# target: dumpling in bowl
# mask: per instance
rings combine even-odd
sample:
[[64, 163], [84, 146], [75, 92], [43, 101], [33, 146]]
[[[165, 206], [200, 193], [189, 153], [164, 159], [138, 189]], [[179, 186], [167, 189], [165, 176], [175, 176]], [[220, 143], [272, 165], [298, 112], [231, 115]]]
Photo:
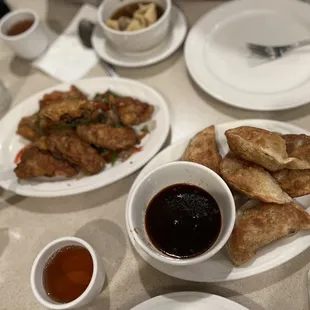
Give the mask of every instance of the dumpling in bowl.
[[146, 5], [141, 4], [139, 5], [139, 9], [135, 11], [134, 16], [134, 18], [141, 20], [141, 19], [145, 21], [147, 26], [148, 26], [156, 22], [158, 18], [157, 14], [156, 5], [153, 3], [149, 3], [151, 4], [144, 4]]

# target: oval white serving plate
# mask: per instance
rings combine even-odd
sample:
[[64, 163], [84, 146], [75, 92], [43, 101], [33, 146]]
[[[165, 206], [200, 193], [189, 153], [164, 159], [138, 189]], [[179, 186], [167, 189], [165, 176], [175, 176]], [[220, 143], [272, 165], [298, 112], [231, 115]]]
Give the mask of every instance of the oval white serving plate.
[[[88, 95], [93, 95], [98, 92], [104, 92], [109, 89], [124, 96], [131, 96], [146, 102], [155, 106], [155, 110], [152, 118], [152, 122], [155, 126], [150, 133], [142, 142], [142, 150], [134, 154], [126, 161], [107, 168], [98, 174], [77, 179], [70, 179], [50, 180], [46, 178], [40, 180], [18, 181], [14, 173], [9, 173], [9, 177], [1, 178], [0, 172], [0, 186], [23, 196], [44, 197], [51, 197], [64, 196], [81, 193], [93, 190], [112, 183], [129, 175], [143, 166], [159, 151], [168, 136], [170, 124], [168, 107], [165, 100], [158, 92], [142, 83], [128, 79], [101, 77], [81, 80], [73, 83], [79, 88]], [[15, 167], [14, 160], [16, 155], [20, 149], [30, 143], [15, 133], [19, 122], [22, 117], [32, 114], [38, 110], [39, 106], [39, 101], [45, 94], [56, 90], [65, 91], [70, 88], [70, 84], [61, 84], [41, 91], [25, 100], [9, 112], [0, 122], [0, 166], [5, 168], [6, 171], [12, 171]]]
[[[129, 230], [127, 225], [128, 234], [133, 245], [142, 258], [155, 268], [171, 276], [182, 279], [199, 282], [219, 282], [240, 279], [258, 274], [276, 267], [295, 257], [310, 246], [310, 234], [305, 232], [299, 233], [291, 237], [285, 238], [269, 245], [258, 251], [254, 259], [247, 264], [241, 267], [234, 267], [229, 258], [225, 248], [223, 248], [220, 252], [210, 259], [197, 265], [181, 267], [171, 266], [161, 263], [147, 255], [137, 244], [134, 239], [134, 233]], [[227, 153], [228, 147], [224, 133], [228, 129], [240, 126], [251, 126], [258, 127], [285, 134], [305, 134], [310, 135], [308, 131], [287, 123], [269, 120], [241, 120], [222, 124], [215, 125], [217, 142], [222, 155]], [[181, 140], [169, 146], [152, 159], [139, 174], [132, 187], [130, 193], [136, 185], [139, 179], [146, 175], [150, 171], [166, 163], [177, 160], [180, 158], [193, 135], [192, 136]], [[310, 195], [297, 199], [305, 208], [310, 207]], [[126, 206], [126, 220], [128, 219]]]
[[130, 310], [204, 310], [208, 309], [213, 310], [246, 310], [248, 309], [228, 299], [215, 295], [206, 293], [198, 292], [193, 292], [190, 291], [186, 292], [178, 292], [157, 296], [146, 301], [138, 305]]

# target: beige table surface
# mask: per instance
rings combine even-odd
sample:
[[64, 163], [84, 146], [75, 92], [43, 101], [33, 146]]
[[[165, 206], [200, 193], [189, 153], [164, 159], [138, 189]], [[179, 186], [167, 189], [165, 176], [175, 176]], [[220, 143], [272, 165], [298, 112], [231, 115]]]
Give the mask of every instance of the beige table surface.
[[[93, 244], [103, 259], [107, 273], [107, 286], [102, 294], [90, 305], [83, 309], [111, 309], [128, 310], [139, 303], [151, 297], [164, 293], [185, 290], [199, 290], [224, 296], [254, 310], [270, 309], [293, 310], [307, 309], [306, 273], [310, 267], [310, 249], [289, 262], [273, 270], [251, 278], [232, 282], [213, 284], [193, 283], [172, 278], [161, 273], [149, 266], [134, 252], [126, 235], [124, 213], [127, 194], [137, 174], [134, 174], [110, 186], [88, 193], [65, 198], [45, 199], [25, 198], [0, 189], [0, 309], [43, 309], [32, 295], [29, 283], [30, 268], [35, 257], [44, 245], [56, 238], [68, 235], [81, 237]], [[137, 69], [117, 69], [122, 76], [140, 80], [159, 90], [168, 99], [172, 122], [172, 134], [171, 138], [173, 142], [204, 126], [238, 119], [253, 118], [269, 118], [289, 122], [310, 130], [310, 105], [283, 112], [270, 113], [252, 112], [240, 110], [218, 102], [198, 89], [187, 75], [182, 49], [163, 62], [147, 68]], [[30, 67], [28, 63], [14, 57], [10, 50], [0, 41], [0, 78], [5, 81], [14, 98], [13, 104], [17, 104], [30, 95], [47, 87], [57, 84], [57, 81]], [[61, 32], [78, 10], [78, 6], [69, 3], [65, 0], [10, 0], [11, 7], [30, 7], [36, 10], [55, 33]], [[219, 2], [189, 1], [180, 3], [185, 12], [190, 24]], [[88, 76], [104, 76], [106, 71], [98, 65], [89, 72]]]

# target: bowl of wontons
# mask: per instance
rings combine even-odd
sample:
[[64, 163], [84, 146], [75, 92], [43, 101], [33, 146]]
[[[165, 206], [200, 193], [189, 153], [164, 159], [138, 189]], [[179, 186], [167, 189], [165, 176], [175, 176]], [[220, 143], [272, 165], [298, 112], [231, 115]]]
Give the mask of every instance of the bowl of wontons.
[[[148, 50], [156, 46], [164, 40], [168, 33], [171, 19], [171, 0], [153, 0], [152, 2], [148, 2], [128, 0], [114, 0], [112, 1], [104, 1], [98, 9], [98, 22], [101, 27], [106, 38], [113, 46], [121, 52], [139, 52]], [[136, 9], [128, 15], [128, 7], [132, 5], [137, 5]], [[162, 14], [159, 14], [158, 8], [162, 9]]]

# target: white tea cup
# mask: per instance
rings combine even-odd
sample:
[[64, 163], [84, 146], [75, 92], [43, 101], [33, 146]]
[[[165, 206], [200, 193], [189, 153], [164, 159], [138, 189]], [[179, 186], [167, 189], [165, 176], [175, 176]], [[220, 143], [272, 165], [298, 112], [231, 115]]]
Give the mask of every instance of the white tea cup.
[[[42, 54], [46, 49], [48, 45], [48, 39], [45, 33], [42, 25], [36, 12], [30, 9], [17, 9], [5, 15], [0, 21], [0, 38], [4, 40], [15, 52], [19, 57], [26, 59], [32, 59], [36, 58]], [[12, 26], [16, 25], [19, 22], [25, 21], [26, 20], [32, 20], [33, 24], [27, 29], [23, 32], [19, 34], [15, 35], [8, 35], [8, 32]]]
[[[30, 280], [32, 292], [38, 301], [44, 306], [51, 309], [58, 309], [60, 310], [77, 308], [85, 305], [93, 301], [102, 290], [105, 279], [105, 274], [102, 262], [99, 256], [91, 245], [82, 239], [74, 237], [64, 237], [55, 240], [50, 243], [41, 250], [34, 262], [32, 267]], [[67, 303], [59, 303], [52, 300], [45, 291], [43, 283], [43, 272], [50, 258], [58, 251], [62, 248], [67, 246], [71, 246], [73, 245], [80, 246], [86, 248], [92, 257], [93, 265], [93, 272], [91, 280], [85, 291], [76, 299]]]

